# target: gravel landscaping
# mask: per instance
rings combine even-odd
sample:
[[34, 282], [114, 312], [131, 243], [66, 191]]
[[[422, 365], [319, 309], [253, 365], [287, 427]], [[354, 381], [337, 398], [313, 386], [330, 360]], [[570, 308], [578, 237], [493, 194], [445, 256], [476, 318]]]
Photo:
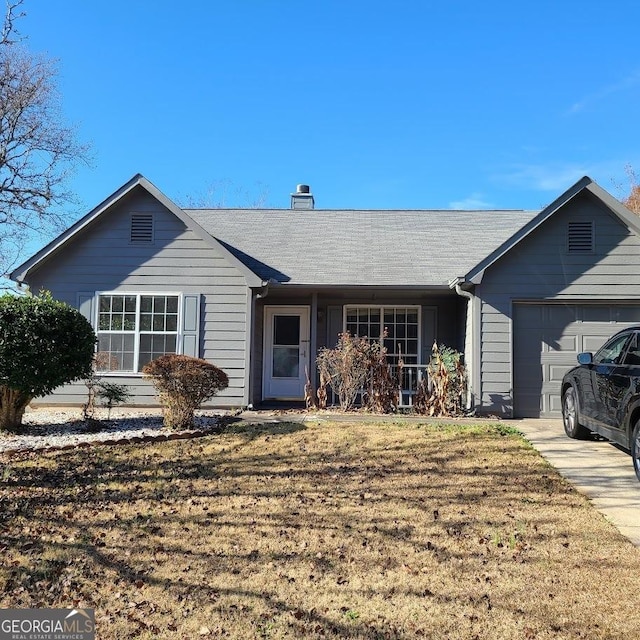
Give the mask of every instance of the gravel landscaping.
[[193, 430], [181, 432], [169, 432], [163, 427], [161, 410], [155, 409], [140, 410], [130, 409], [114, 409], [108, 419], [106, 410], [99, 412], [95, 423], [88, 423], [82, 420], [81, 409], [37, 408], [26, 413], [23, 420], [24, 432], [20, 434], [0, 432], [0, 453], [39, 449], [64, 448], [84, 445], [97, 442], [103, 443], [187, 437], [208, 433], [220, 425], [221, 412], [201, 411], [197, 413]]

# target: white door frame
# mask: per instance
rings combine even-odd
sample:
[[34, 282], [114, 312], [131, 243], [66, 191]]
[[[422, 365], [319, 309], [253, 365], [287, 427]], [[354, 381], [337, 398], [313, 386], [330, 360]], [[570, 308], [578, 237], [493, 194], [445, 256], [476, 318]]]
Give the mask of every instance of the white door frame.
[[[264, 305], [263, 355], [263, 370], [262, 399], [295, 400], [303, 400], [306, 379], [310, 358], [310, 307], [306, 305]], [[273, 376], [274, 318], [277, 316], [296, 316], [300, 318], [299, 345], [289, 345], [298, 348], [298, 377], [280, 378]]]

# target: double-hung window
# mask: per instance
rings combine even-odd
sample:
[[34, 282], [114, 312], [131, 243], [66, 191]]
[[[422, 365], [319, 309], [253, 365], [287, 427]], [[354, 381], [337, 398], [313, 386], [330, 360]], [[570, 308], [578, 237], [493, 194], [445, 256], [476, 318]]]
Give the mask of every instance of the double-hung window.
[[98, 371], [139, 373], [146, 363], [162, 355], [177, 353], [179, 342], [181, 295], [116, 294], [104, 293], [98, 295], [98, 312], [97, 325], [98, 351], [96, 359]]

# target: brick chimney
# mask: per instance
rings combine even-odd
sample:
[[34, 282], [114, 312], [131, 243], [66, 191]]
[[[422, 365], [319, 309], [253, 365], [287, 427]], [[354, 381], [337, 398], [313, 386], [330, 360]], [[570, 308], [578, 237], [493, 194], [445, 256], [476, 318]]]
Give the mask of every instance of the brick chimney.
[[291, 194], [291, 209], [302, 209], [309, 210], [314, 209], [314, 198], [310, 191], [309, 185], [303, 184], [298, 184], [296, 188], [296, 192]]

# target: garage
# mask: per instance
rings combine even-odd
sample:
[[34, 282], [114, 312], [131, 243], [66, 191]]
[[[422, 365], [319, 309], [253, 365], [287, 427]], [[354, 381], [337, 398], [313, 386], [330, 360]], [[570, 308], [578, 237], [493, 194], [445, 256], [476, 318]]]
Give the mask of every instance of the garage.
[[607, 338], [620, 329], [640, 322], [640, 305], [622, 304], [603, 304], [515, 303], [513, 310], [513, 363], [514, 417], [559, 417], [561, 413], [560, 384], [564, 373], [576, 363], [577, 354], [584, 351], [596, 352]]

